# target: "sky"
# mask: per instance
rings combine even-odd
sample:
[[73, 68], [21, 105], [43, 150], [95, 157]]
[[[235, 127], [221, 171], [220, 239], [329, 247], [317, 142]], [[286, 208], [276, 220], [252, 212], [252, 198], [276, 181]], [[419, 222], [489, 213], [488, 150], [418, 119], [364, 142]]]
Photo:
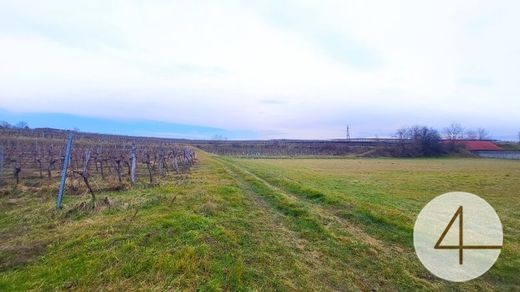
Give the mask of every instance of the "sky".
[[519, 1], [348, 1], [344, 0], [184, 1], [51, 1], [0, 0], [0, 119], [12, 122], [25, 118], [32, 127], [50, 126], [86, 129], [101, 132], [121, 131], [168, 137], [208, 138], [214, 135], [223, 135], [232, 139], [259, 139], [282, 138], [322, 139], [343, 138], [348, 124], [352, 137], [390, 137], [397, 128], [416, 124], [427, 125], [440, 129], [457, 122], [468, 128], [486, 128], [496, 139], [517, 139], [520, 128], [520, 34]]
[[6, 121], [15, 126], [22, 120], [31, 128], [41, 128], [70, 129], [78, 131], [94, 133], [113, 134], [132, 136], [150, 136], [155, 137], [212, 140], [218, 140], [227, 139], [231, 140], [254, 139], [259, 139], [258, 135], [254, 131], [240, 130], [229, 130], [211, 127], [192, 125], [186, 125], [167, 122], [148, 120], [124, 119], [112, 119], [81, 116], [59, 113], [35, 113], [11, 112], [0, 109], [0, 113], [1, 121]]

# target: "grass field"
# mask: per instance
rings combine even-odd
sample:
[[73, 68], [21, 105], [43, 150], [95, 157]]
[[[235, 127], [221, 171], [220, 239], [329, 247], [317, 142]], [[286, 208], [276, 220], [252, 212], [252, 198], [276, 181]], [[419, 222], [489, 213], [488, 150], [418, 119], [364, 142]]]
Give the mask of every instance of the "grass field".
[[[98, 197], [108, 196], [114, 203], [112, 207], [102, 206], [95, 211], [82, 210], [78, 204], [88, 200], [88, 196], [66, 196], [64, 211], [54, 211], [54, 188], [20, 187], [17, 191], [5, 190], [0, 198], [0, 290], [122, 289], [253, 290], [520, 290], [520, 161], [448, 158], [444, 159], [263, 159], [251, 160], [223, 157], [200, 153], [199, 162], [188, 175], [172, 177], [170, 182], [154, 187], [138, 187], [125, 191], [102, 193]], [[424, 269], [413, 252], [412, 233], [415, 217], [426, 203], [439, 194], [455, 190], [475, 193], [486, 199], [497, 211], [504, 227], [504, 248], [495, 266], [479, 279], [460, 284], [440, 280]]]

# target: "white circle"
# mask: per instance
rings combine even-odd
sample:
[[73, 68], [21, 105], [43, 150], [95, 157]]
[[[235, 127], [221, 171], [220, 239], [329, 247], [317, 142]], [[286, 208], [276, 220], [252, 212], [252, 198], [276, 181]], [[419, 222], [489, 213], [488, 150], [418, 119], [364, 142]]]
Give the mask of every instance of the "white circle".
[[[418, 215], [414, 228], [414, 246], [417, 255], [424, 266], [435, 275], [446, 280], [458, 282], [467, 281], [479, 277], [491, 268], [499, 256], [503, 241], [502, 225], [498, 216], [493, 208], [485, 200], [474, 194], [463, 192], [451, 192], [436, 197], [427, 204]], [[461, 218], [463, 223], [460, 229]], [[452, 225], [447, 228], [451, 221]]]

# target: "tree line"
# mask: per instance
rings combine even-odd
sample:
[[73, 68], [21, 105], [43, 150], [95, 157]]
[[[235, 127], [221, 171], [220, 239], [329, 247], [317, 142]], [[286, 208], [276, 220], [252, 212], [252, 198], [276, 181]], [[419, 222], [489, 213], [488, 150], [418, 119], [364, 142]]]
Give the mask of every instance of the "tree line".
[[15, 124], [11, 124], [8, 122], [4, 121], [0, 121], [0, 128], [9, 129], [29, 129], [29, 124], [24, 121], [20, 121]]
[[412, 157], [429, 156], [438, 156], [454, 152], [461, 151], [463, 147], [456, 141], [465, 140], [489, 140], [491, 137], [489, 132], [483, 128], [473, 129], [466, 129], [461, 124], [453, 123], [440, 131], [430, 127], [417, 125], [403, 128], [397, 130], [394, 136], [399, 139], [400, 143], [391, 149], [393, 156], [408, 156]]

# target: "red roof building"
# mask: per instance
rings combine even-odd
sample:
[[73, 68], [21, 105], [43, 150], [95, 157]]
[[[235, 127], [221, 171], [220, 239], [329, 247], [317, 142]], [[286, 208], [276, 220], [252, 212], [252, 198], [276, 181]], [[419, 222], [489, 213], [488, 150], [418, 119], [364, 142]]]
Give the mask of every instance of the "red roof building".
[[[464, 146], [466, 150], [471, 151], [498, 151], [502, 150], [501, 148], [494, 143], [490, 141], [484, 141], [478, 140], [474, 141], [470, 140], [458, 140], [453, 142], [455, 143], [455, 144]], [[446, 141], [443, 142], [445, 143], [449, 143], [452, 141]]]

